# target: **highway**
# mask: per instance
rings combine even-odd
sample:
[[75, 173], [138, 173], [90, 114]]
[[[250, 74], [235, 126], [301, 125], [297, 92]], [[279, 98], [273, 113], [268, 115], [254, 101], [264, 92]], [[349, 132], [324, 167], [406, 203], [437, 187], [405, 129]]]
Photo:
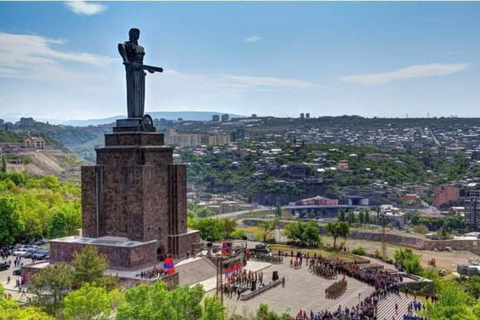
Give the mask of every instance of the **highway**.
[[262, 211], [269, 210], [273, 210], [274, 208], [275, 207], [261, 206], [259, 208], [251, 210], [247, 210], [220, 214], [213, 217], [220, 219], [221, 218], [229, 218], [236, 217], [249, 213]]

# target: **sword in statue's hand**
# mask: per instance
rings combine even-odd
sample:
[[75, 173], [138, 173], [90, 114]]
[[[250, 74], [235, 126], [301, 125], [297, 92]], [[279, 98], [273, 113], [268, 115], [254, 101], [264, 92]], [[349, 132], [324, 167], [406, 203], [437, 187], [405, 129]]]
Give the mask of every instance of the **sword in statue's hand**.
[[152, 66], [143, 64], [133, 63], [127, 63], [125, 62], [122, 64], [130, 66], [137, 69], [142, 69], [147, 71], [150, 73], [160, 72], [159, 73], [163, 72], [163, 68], [159, 67]]

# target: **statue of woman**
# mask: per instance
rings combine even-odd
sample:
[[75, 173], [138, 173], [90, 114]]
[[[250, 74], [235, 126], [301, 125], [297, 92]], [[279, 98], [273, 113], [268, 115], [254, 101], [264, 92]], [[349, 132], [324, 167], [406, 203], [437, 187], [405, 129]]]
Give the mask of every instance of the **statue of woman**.
[[145, 98], [145, 79], [146, 73], [144, 72], [143, 61], [145, 53], [144, 48], [137, 43], [140, 35], [140, 30], [136, 28], [129, 29], [129, 41], [118, 44], [118, 50], [123, 59], [123, 64], [125, 65], [127, 86], [127, 100], [128, 118], [142, 118], [144, 114]]

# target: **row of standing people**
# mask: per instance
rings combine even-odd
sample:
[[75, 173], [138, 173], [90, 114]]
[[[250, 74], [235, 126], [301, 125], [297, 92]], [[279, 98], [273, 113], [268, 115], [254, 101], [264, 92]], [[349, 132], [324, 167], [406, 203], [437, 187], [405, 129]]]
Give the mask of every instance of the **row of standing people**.
[[[381, 299], [385, 299], [390, 294], [399, 294], [398, 286], [403, 280], [401, 276], [374, 269], [361, 268], [356, 264], [348, 263], [341, 261], [327, 260], [320, 257], [315, 261], [309, 263], [312, 265], [319, 265], [317, 264], [327, 265], [335, 270], [335, 272], [351, 277], [375, 287], [375, 291], [355, 306], [351, 308], [342, 308], [340, 305], [336, 311], [324, 311], [314, 312], [312, 309], [309, 313], [301, 309], [293, 319], [296, 320], [352, 320], [375, 319], [378, 303]], [[359, 294], [359, 301], [361, 296]]]

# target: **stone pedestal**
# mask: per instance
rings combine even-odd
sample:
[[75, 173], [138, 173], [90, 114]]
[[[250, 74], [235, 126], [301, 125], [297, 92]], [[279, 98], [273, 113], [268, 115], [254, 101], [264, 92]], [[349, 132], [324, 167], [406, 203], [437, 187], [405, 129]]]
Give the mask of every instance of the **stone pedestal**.
[[74, 252], [86, 245], [94, 245], [109, 258], [111, 267], [120, 270], [138, 269], [157, 263], [157, 256], [170, 253], [175, 258], [182, 258], [200, 242], [200, 235], [198, 231], [187, 231], [186, 166], [173, 163], [173, 148], [164, 146], [164, 134], [145, 132], [129, 131], [137, 125], [138, 119], [125, 119], [120, 127], [114, 128], [114, 134], [105, 134], [105, 147], [96, 149], [97, 157], [96, 165], [82, 167], [81, 173], [82, 185], [82, 233], [83, 237], [73, 239], [68, 238], [52, 240], [52, 262], [71, 262]]

